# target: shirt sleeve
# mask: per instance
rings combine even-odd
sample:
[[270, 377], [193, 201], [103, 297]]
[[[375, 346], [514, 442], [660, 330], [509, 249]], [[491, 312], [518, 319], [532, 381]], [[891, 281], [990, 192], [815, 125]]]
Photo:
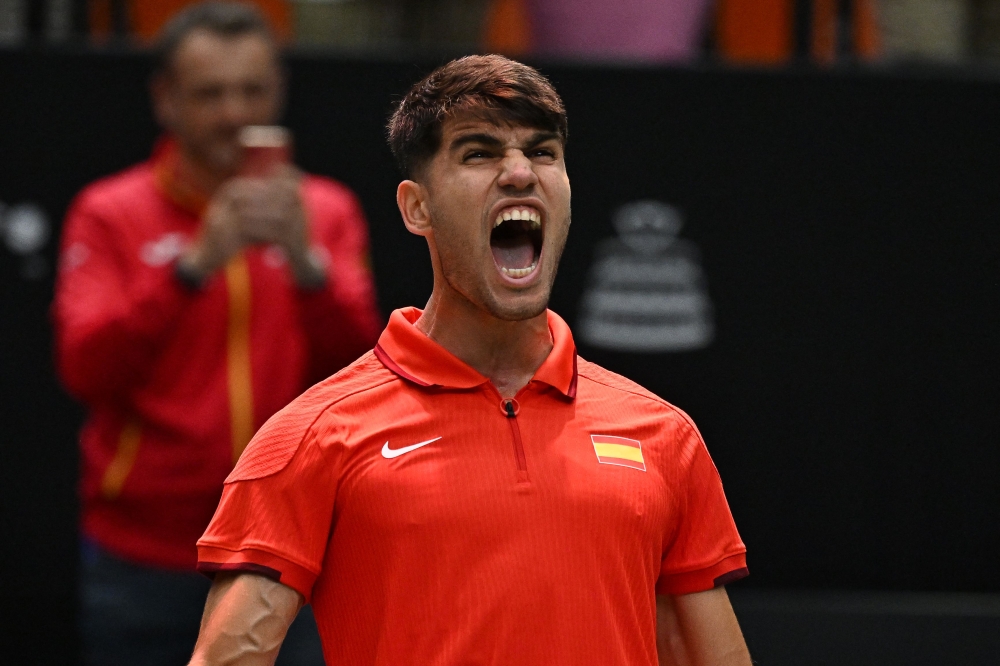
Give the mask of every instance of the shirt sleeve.
[[54, 321], [57, 365], [61, 378], [72, 394], [86, 402], [92, 403], [108, 397], [123, 395], [145, 378], [155, 357], [169, 338], [179, 315], [194, 296], [175, 279], [172, 263], [165, 266], [147, 266], [133, 260], [120, 225], [128, 221], [116, 215], [108, 202], [101, 202], [95, 193], [84, 192], [72, 205], [67, 215], [61, 245], [60, 266], [52, 312]]
[[746, 549], [738, 533], [723, 490], [721, 479], [700, 435], [695, 427], [689, 424], [685, 434], [682, 450], [686, 468], [682, 476], [681, 498], [676, 528], [664, 551], [660, 575], [655, 589], [660, 594], [685, 594], [707, 590], [740, 579], [748, 574], [745, 555]]
[[298, 591], [309, 603], [314, 583], [321, 571], [323, 558], [331, 531], [339, 475], [335, 442], [341, 440], [339, 429], [319, 421], [304, 428], [300, 424], [303, 420], [294, 403], [267, 422], [251, 442], [225, 483], [220, 503], [212, 520], [198, 544], [198, 570], [210, 576], [219, 572], [240, 571], [264, 575]]
[[312, 228], [312, 241], [328, 263], [328, 280], [320, 289], [299, 291], [301, 319], [310, 348], [310, 383], [324, 378], [348, 364], [373, 347], [384, 324], [377, 305], [374, 280], [370, 264], [367, 224], [359, 201], [347, 188], [335, 183], [316, 178], [309, 184], [307, 204]]

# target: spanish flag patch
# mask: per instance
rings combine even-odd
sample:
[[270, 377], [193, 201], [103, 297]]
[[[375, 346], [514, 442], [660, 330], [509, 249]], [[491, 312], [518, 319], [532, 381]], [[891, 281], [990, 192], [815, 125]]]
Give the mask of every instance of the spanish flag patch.
[[599, 463], [624, 466], [646, 471], [640, 441], [614, 436], [592, 434], [591, 438]]

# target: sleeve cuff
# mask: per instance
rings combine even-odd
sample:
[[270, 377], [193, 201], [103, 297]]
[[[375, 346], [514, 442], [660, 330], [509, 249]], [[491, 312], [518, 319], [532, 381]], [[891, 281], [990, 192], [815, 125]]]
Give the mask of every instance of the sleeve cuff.
[[259, 549], [244, 549], [236, 551], [218, 547], [199, 544], [197, 570], [211, 578], [221, 572], [238, 572], [253, 573], [270, 578], [299, 592], [305, 599], [305, 603], [310, 603], [312, 591], [317, 575], [305, 568], [288, 560]]
[[309, 266], [309, 274], [304, 276], [295, 276], [294, 280], [300, 292], [306, 294], [312, 294], [324, 291], [331, 281], [331, 262], [329, 253], [324, 247], [309, 247], [306, 260]]
[[189, 292], [197, 292], [203, 289], [208, 279], [208, 276], [198, 276], [185, 264], [178, 258], [173, 261], [173, 271], [175, 279]]
[[744, 552], [728, 557], [709, 567], [692, 571], [673, 573], [662, 572], [656, 586], [656, 593], [663, 594], [678, 595], [704, 591], [728, 584], [745, 577], [749, 574], [746, 564], [746, 557]]

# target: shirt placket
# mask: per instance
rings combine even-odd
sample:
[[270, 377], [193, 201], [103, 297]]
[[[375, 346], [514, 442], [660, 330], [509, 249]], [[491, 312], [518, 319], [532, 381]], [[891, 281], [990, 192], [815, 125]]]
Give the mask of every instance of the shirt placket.
[[503, 398], [491, 384], [491, 399], [499, 402], [500, 411], [507, 423], [510, 432], [513, 449], [518, 484], [525, 484], [530, 483], [530, 479], [519, 419], [520, 405], [517, 398], [523, 396], [528, 387], [523, 388], [514, 398]]

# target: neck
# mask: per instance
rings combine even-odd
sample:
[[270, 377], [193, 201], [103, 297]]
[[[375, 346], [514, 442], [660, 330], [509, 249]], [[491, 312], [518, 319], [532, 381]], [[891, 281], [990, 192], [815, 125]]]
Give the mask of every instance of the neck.
[[552, 350], [553, 344], [545, 312], [531, 319], [520, 321], [504, 321], [482, 311], [463, 297], [445, 290], [435, 289], [421, 316], [415, 324], [417, 328], [458, 358], [488, 378], [504, 398], [512, 397], [527, 384]]
[[177, 149], [178, 153], [177, 168], [179, 177], [205, 195], [206, 198], [211, 198], [223, 183], [230, 178], [232, 174], [214, 169], [200, 160], [182, 145], [178, 143]]

